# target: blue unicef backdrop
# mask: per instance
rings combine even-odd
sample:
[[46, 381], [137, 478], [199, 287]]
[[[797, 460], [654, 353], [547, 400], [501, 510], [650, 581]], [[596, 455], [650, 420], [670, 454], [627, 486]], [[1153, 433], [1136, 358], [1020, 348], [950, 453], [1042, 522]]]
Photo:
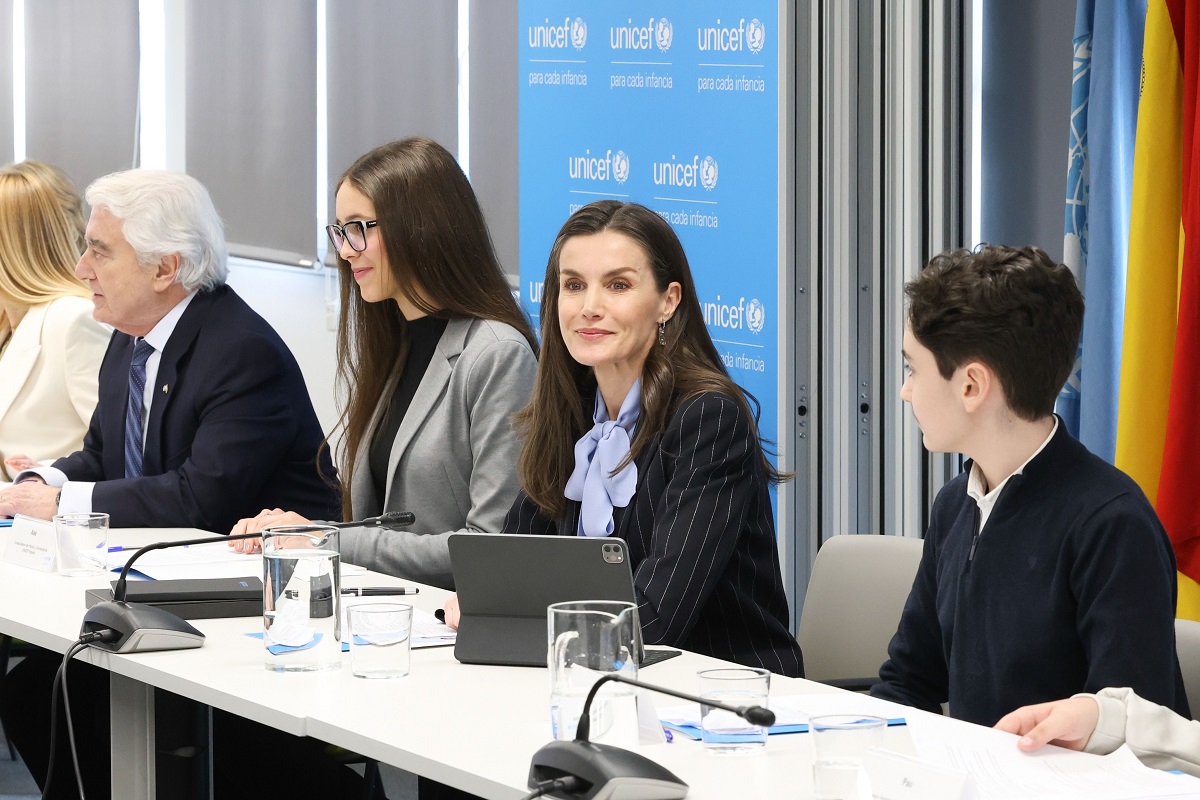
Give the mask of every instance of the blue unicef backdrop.
[[562, 0], [520, 0], [519, 170], [521, 303], [538, 325], [546, 261], [557, 230], [576, 208], [600, 198], [614, 198], [646, 204], [670, 222], [688, 253], [707, 327], [732, 377], [760, 401], [762, 436], [777, 442], [778, 241], [778, 3], [702, 0], [618, 0], [601, 4]]

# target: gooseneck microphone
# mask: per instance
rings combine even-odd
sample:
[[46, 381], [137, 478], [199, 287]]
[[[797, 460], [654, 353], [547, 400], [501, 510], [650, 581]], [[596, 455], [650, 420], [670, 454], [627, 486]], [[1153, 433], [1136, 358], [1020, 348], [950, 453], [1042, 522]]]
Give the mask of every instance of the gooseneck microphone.
[[415, 523], [415, 513], [408, 511], [390, 511], [377, 516], [360, 520], [337, 523], [321, 523], [326, 526], [337, 528], [364, 527], [380, 527], [391, 530], [399, 529], [410, 526]]
[[[100, 641], [91, 641], [92, 646], [120, 653], [197, 648], [203, 645], [204, 634], [178, 616], [161, 608], [144, 604], [125, 602], [127, 590], [127, 577], [135, 562], [145, 553], [160, 549], [234, 541], [261, 537], [261, 532], [233, 535], [217, 535], [192, 539], [152, 543], [136, 550], [123, 567], [113, 588], [113, 600], [95, 604], [85, 613], [80, 635], [90, 637], [99, 632], [112, 630], [116, 633]], [[391, 529], [401, 528], [413, 524], [416, 516], [411, 512], [388, 512], [376, 517], [343, 523], [311, 523], [318, 527], [376, 526]]]
[[203, 645], [204, 634], [180, 617], [161, 608], [144, 604], [125, 602], [127, 577], [134, 562], [144, 554], [150, 551], [175, 547], [232, 541], [260, 537], [260, 533], [212, 536], [193, 539], [152, 543], [137, 550], [122, 569], [113, 589], [113, 600], [99, 603], [89, 608], [85, 614], [81, 628], [81, 638], [103, 631], [114, 631], [116, 635], [101, 641], [91, 641], [91, 646], [119, 653], [124, 653], [197, 648]]
[[590, 742], [590, 707], [598, 690], [604, 683], [619, 682], [731, 712], [753, 724], [768, 727], [775, 723], [775, 713], [762, 706], [733, 706], [615, 674], [606, 674], [597, 680], [586, 697], [577, 727], [576, 738], [571, 741], [554, 741], [540, 748], [532, 757], [528, 786], [541, 794], [547, 788], [555, 796], [572, 800], [589, 800], [600, 797], [652, 797], [662, 800], [685, 797], [689, 786], [662, 766], [639, 754], [609, 745]]
[[733, 713], [754, 725], [768, 727], [775, 723], [775, 714], [767, 708], [760, 706], [734, 706], [667, 688], [648, 684], [614, 673], [604, 675], [594, 683], [585, 700], [577, 727], [576, 741], [588, 742], [590, 733], [590, 708], [593, 700], [600, 687], [606, 682], [620, 682]]

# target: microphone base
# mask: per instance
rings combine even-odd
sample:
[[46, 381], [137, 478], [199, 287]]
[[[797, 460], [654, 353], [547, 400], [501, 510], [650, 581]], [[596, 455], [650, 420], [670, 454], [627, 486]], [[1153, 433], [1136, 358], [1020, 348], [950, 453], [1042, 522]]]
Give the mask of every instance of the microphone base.
[[686, 797], [689, 786], [664, 767], [637, 753], [608, 745], [575, 740], [551, 742], [539, 749], [532, 758], [529, 779], [530, 789], [544, 781], [573, 776], [584, 782], [584, 786], [577, 791], [568, 794], [554, 793], [547, 796], [581, 800], [616, 800], [620, 798], [644, 800], [675, 800]]
[[86, 634], [108, 629], [116, 631], [120, 636], [112, 642], [95, 642], [90, 646], [112, 652], [125, 653], [198, 648], [204, 643], [204, 634], [176, 615], [157, 607], [141, 604], [116, 601], [99, 602], [85, 612], [80, 634]]

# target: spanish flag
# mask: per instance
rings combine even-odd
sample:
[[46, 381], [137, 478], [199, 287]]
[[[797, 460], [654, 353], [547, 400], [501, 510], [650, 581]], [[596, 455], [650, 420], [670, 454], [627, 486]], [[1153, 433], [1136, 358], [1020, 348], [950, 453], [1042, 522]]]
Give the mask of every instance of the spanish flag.
[[1187, 480], [1188, 459], [1200, 457], [1200, 247], [1200, 162], [1197, 137], [1197, 88], [1200, 63], [1200, 13], [1185, 0], [1149, 0], [1146, 19], [1141, 92], [1137, 121], [1116, 463], [1138, 482], [1157, 509], [1175, 548], [1179, 571], [1179, 616], [1200, 620], [1200, 490]]

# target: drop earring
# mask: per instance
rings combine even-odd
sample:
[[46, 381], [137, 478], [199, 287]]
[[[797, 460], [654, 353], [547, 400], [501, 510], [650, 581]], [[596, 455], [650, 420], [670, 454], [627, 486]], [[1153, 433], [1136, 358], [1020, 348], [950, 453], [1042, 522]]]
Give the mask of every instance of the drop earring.
[[665, 321], [660, 321], [658, 326], [659, 342], [660, 346], [666, 346], [665, 333]]

